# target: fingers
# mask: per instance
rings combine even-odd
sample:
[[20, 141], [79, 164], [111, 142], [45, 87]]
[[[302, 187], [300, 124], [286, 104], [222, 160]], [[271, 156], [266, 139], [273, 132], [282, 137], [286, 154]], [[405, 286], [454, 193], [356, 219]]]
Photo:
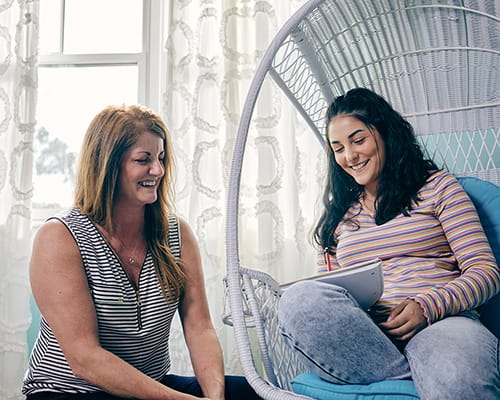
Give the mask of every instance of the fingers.
[[403, 325], [408, 321], [410, 317], [410, 313], [406, 310], [408, 306], [410, 300], [405, 300], [393, 308], [386, 321], [379, 325], [386, 329], [391, 329], [399, 327]]
[[417, 328], [412, 321], [407, 321], [402, 325], [392, 329], [384, 329], [385, 333], [395, 339], [403, 341], [408, 339], [414, 336], [418, 332]]
[[389, 315], [387, 319], [387, 322], [391, 322], [395, 319], [403, 312], [407, 305], [408, 300], [405, 300], [395, 307], [393, 309]]
[[394, 339], [403, 341], [411, 338], [412, 337], [426, 326], [425, 318], [419, 305], [414, 301], [409, 299], [402, 302], [392, 310], [386, 322], [379, 324], [386, 334]]

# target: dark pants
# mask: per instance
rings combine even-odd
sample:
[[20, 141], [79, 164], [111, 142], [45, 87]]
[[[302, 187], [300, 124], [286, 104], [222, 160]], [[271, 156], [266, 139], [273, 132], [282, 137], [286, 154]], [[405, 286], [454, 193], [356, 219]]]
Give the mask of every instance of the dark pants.
[[[245, 378], [240, 376], [225, 376], [225, 400], [256, 400], [260, 399], [247, 382]], [[125, 399], [102, 392], [98, 392], [83, 394], [68, 394], [60, 393], [45, 392], [27, 395], [27, 400], [125, 400]], [[167, 375], [160, 381], [165, 385], [175, 390], [198, 397], [203, 397], [201, 388], [195, 377], [180, 376], [174, 375]]]

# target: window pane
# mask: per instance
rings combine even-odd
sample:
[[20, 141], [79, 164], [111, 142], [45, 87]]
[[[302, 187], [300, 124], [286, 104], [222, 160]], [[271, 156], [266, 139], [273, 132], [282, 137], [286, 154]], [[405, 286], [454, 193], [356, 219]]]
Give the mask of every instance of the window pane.
[[44, 0], [39, 8], [40, 16], [40, 26], [39, 43], [40, 53], [44, 54], [60, 52], [61, 10], [62, 0]]
[[57, 68], [39, 67], [38, 115], [35, 136], [33, 223], [35, 227], [48, 216], [61, 209], [71, 206], [73, 198], [74, 176], [78, 153], [85, 132], [93, 116], [108, 104], [132, 104], [138, 102], [138, 67], [134, 66], [90, 67], [63, 67]]
[[65, 20], [64, 53], [68, 54], [117, 53], [137, 53], [142, 51], [142, 0], [65, 0]]

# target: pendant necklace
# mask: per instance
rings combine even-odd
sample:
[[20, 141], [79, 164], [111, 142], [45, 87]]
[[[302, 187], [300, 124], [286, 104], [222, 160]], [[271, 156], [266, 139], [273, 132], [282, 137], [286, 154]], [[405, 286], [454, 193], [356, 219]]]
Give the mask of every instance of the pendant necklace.
[[138, 248], [140, 243], [136, 241], [135, 245], [130, 252], [126, 251], [130, 248], [129, 246], [125, 246], [125, 245], [120, 239], [120, 247], [121, 253], [127, 252], [129, 254], [127, 255], [123, 255], [128, 265], [132, 266], [136, 264], [136, 252]]
[[106, 239], [112, 248], [116, 250], [116, 255], [121, 259], [123, 263], [127, 265], [134, 266], [137, 264], [136, 255], [137, 250], [141, 244], [141, 238], [138, 239], [130, 252], [128, 251], [131, 247], [126, 245], [119, 237], [115, 236], [109, 235], [104, 231], [103, 235]]
[[130, 265], [134, 265], [136, 263], [135, 254], [138, 247], [138, 243], [135, 245], [127, 260]]

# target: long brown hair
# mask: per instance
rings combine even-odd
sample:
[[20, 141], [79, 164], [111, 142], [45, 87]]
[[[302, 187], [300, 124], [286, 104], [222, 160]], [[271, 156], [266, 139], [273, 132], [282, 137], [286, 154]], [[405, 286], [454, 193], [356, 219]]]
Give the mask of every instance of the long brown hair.
[[180, 295], [185, 278], [182, 263], [173, 256], [167, 240], [169, 229], [168, 216], [173, 210], [174, 162], [171, 139], [167, 127], [160, 117], [148, 108], [138, 105], [108, 106], [96, 115], [91, 122], [83, 140], [77, 172], [74, 205], [93, 221], [106, 229], [110, 234], [114, 234], [113, 215], [113, 203], [124, 153], [137, 142], [139, 135], [145, 131], [152, 132], [163, 139], [165, 152], [164, 163], [165, 174], [158, 187], [158, 198], [156, 202], [146, 205], [145, 216], [145, 235], [148, 246], [152, 253], [163, 294], [167, 297], [172, 293], [176, 296]]

